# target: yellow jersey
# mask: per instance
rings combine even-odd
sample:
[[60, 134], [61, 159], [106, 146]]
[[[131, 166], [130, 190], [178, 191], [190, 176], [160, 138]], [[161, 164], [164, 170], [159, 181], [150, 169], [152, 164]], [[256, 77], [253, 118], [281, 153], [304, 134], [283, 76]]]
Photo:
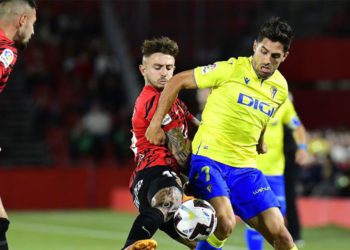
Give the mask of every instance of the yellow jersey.
[[256, 147], [262, 130], [267, 124], [278, 108], [287, 99], [288, 93], [288, 88], [286, 80], [277, 69], [272, 76], [265, 80], [262, 80], [258, 78], [252, 66], [252, 57], [241, 57], [237, 58], [231, 58], [227, 61], [217, 62], [211, 65], [194, 68], [194, 76], [198, 88], [212, 88], [212, 89], [202, 114], [202, 121], [193, 141], [192, 146], [193, 153], [207, 157], [230, 166], [239, 167], [256, 167], [256, 158], [257, 154]]
[[257, 168], [261, 170], [265, 175], [283, 175], [285, 166], [285, 160], [283, 148], [284, 144], [284, 130], [283, 126], [286, 125], [293, 130], [301, 125], [300, 119], [298, 117], [294, 107], [291, 101], [288, 99], [280, 108], [276, 113], [276, 114], [269, 122], [264, 136], [264, 140], [267, 145], [267, 154], [258, 155], [257, 160]]

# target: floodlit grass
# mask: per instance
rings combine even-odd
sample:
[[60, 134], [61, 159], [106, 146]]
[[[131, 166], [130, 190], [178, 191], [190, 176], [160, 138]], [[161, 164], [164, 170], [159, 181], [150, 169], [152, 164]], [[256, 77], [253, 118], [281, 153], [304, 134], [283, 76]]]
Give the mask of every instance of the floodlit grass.
[[[8, 233], [8, 240], [11, 250], [112, 250], [121, 249], [127, 236], [129, 230], [135, 217], [135, 214], [120, 213], [104, 210], [88, 210], [86, 211], [60, 211], [10, 212], [9, 214], [11, 221], [10, 229]], [[326, 228], [309, 229], [305, 229], [303, 233], [307, 245], [302, 249], [309, 250], [348, 250], [350, 245], [350, 230], [343, 229], [335, 227], [324, 227]], [[244, 233], [244, 226], [240, 222], [225, 246], [224, 250], [245, 250]], [[174, 241], [162, 232], [157, 232], [154, 238], [158, 241], [160, 250], [172, 250], [185, 249], [187, 248]], [[265, 249], [273, 249], [266, 244]]]

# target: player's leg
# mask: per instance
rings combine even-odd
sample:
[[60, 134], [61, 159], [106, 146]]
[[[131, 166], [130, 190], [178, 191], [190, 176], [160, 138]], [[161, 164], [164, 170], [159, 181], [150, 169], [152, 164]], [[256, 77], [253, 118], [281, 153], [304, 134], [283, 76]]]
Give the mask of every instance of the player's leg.
[[[133, 192], [134, 202], [137, 207], [139, 207], [140, 213], [135, 220], [131, 229], [124, 247], [126, 249], [139, 249], [137, 248], [130, 248], [137, 244], [142, 243], [153, 244], [149, 240], [163, 223], [170, 220], [176, 210], [181, 203], [182, 199], [182, 194], [181, 181], [171, 169], [164, 167], [151, 167], [153, 168], [145, 169], [137, 174], [133, 186]], [[149, 248], [143, 248], [146, 249], [150, 249], [157, 247], [150, 244]]]
[[258, 231], [246, 224], [245, 235], [246, 242], [247, 248], [249, 250], [262, 250], [264, 246], [264, 238]]
[[163, 231], [172, 238], [180, 243], [185, 245], [189, 247], [191, 249], [195, 249], [197, 244], [197, 242], [195, 241], [190, 241], [181, 237], [176, 231], [175, 229], [174, 222], [174, 217], [172, 216], [170, 220], [162, 225], [161, 225], [159, 229]]
[[246, 221], [252, 226], [257, 229], [272, 246], [276, 249], [280, 250], [284, 250], [297, 249], [290, 234], [284, 224], [284, 220], [282, 215], [280, 211], [277, 207], [273, 207], [264, 211], [258, 215]]
[[275, 249], [280, 249], [284, 250], [297, 249], [294, 244], [291, 236], [285, 226], [284, 223], [283, 217], [279, 209], [280, 204], [277, 199], [265, 177], [260, 170], [247, 168], [245, 169], [236, 169], [234, 177], [230, 183], [230, 190], [232, 191], [230, 194], [231, 201], [235, 210], [238, 215], [252, 227], [258, 230], [271, 245], [275, 247]]
[[[286, 212], [286, 201], [285, 196], [284, 179], [283, 175], [273, 176], [267, 176], [268, 175], [265, 176], [272, 190], [280, 204], [280, 208], [283, 216], [285, 216]], [[249, 250], [262, 250], [263, 248], [264, 239], [263, 237], [258, 231], [251, 227], [247, 225], [245, 234], [246, 238], [247, 246]]]
[[224, 243], [233, 230], [236, 222], [230, 201], [228, 197], [228, 188], [225, 180], [222, 175], [223, 171], [218, 163], [206, 157], [195, 155], [193, 155], [191, 163], [190, 180], [191, 189], [196, 197], [209, 201], [216, 211], [217, 220], [218, 220], [217, 226], [213, 234], [211, 234], [207, 240], [198, 242], [196, 249], [205, 250], [211, 250], [222, 249]]
[[8, 229], [9, 225], [8, 215], [7, 214], [2, 203], [1, 198], [0, 199], [0, 250], [8, 250], [8, 246], [6, 237], [6, 233]]
[[[196, 242], [191, 241], [183, 239], [180, 235], [176, 232], [173, 219], [174, 218], [174, 214], [182, 202], [182, 191], [181, 182], [179, 178], [177, 177], [170, 180], [168, 177], [163, 177], [162, 180], [155, 183], [150, 187], [151, 201], [151, 206], [159, 210], [163, 213], [164, 217], [164, 223], [158, 228], [166, 233], [172, 238], [177, 241], [187, 246], [191, 249], [194, 249], [196, 245]], [[151, 194], [156, 193], [153, 195]]]
[[285, 190], [286, 196], [287, 212], [286, 216], [287, 220], [287, 227], [291, 234], [297, 246], [302, 247], [306, 244], [302, 238], [302, 229], [300, 223], [298, 209], [296, 205], [296, 196], [295, 185], [297, 182], [299, 176], [300, 168], [295, 162], [295, 151], [286, 151], [285, 154], [286, 159], [284, 175], [285, 179]]

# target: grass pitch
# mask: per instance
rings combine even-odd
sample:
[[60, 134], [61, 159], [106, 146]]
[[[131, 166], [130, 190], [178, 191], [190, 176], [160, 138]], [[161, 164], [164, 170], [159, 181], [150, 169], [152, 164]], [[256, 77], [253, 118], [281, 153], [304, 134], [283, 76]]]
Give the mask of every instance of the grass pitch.
[[[7, 235], [9, 244], [11, 250], [115, 250], [120, 249], [123, 245], [136, 214], [118, 213], [113, 211], [103, 210], [90, 210], [78, 211], [50, 211], [20, 212], [10, 211], [9, 215], [11, 220], [10, 230]], [[304, 229], [303, 233], [306, 244], [303, 249], [308, 250], [350, 250], [350, 230], [330, 226], [324, 228]], [[246, 249], [244, 239], [244, 225], [239, 223], [224, 248], [226, 250], [242, 250]], [[160, 250], [178, 250], [187, 248], [174, 241], [162, 232], [157, 232], [154, 238], [158, 241]], [[265, 249], [273, 249], [265, 243]]]

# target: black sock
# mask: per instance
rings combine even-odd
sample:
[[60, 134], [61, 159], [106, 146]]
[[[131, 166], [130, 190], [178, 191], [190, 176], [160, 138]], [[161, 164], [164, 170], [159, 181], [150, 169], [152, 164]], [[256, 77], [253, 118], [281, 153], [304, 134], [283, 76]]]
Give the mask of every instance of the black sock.
[[6, 238], [6, 233], [8, 229], [10, 223], [8, 219], [4, 218], [0, 218], [0, 250], [8, 250], [8, 246]]
[[155, 208], [150, 208], [146, 210], [145, 210], [139, 214], [137, 218], [136, 218], [130, 231], [125, 245], [123, 249], [135, 242], [142, 239], [149, 239], [154, 235], [157, 230], [164, 222], [164, 216], [161, 211]]

